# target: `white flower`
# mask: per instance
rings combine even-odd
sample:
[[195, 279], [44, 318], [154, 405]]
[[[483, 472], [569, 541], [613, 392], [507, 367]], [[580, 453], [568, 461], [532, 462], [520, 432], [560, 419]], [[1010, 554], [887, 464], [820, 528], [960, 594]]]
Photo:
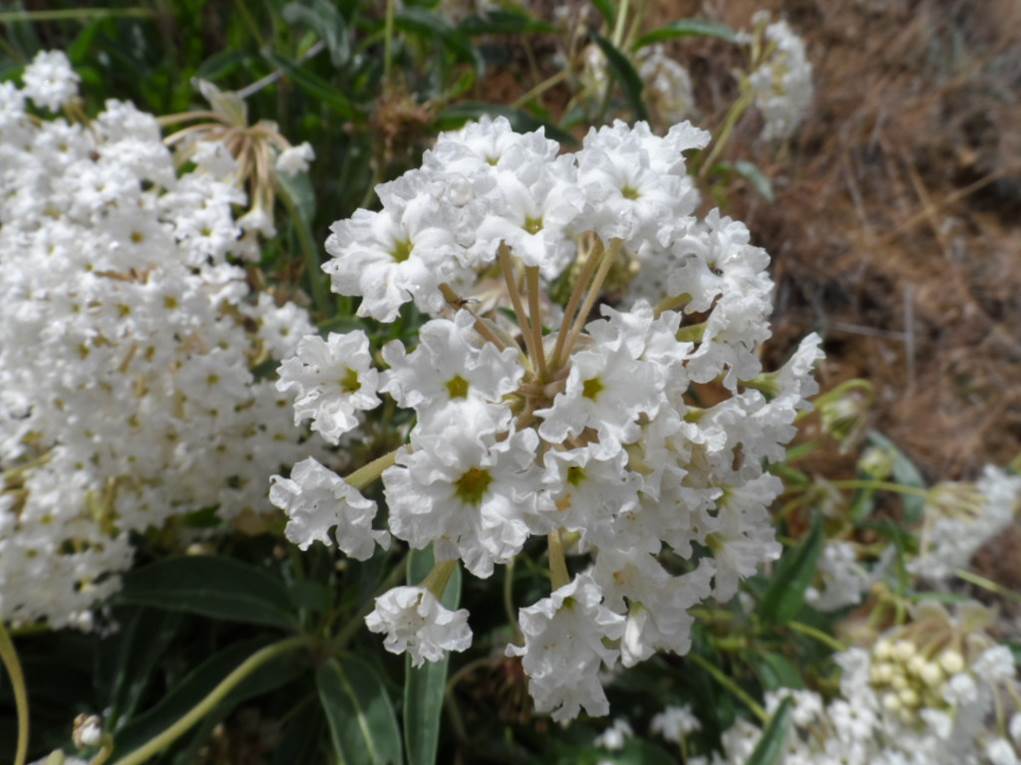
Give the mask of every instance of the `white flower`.
[[501, 442], [486, 434], [486, 425], [491, 422], [485, 412], [478, 414], [477, 408], [473, 421], [471, 410], [465, 410], [463, 421], [438, 432], [418, 435], [412, 442], [413, 450], [401, 452], [395, 465], [383, 473], [384, 488], [390, 510], [390, 526], [393, 534], [418, 550], [434, 542], [436, 554], [445, 559], [460, 557], [470, 572], [482, 578], [490, 576], [496, 563], [507, 563], [519, 552], [527, 539], [543, 498], [536, 492], [537, 476], [533, 464], [538, 441], [535, 431], [529, 429], [512, 433]]
[[461, 407], [492, 405], [493, 417], [499, 419], [503, 397], [516, 389], [525, 371], [518, 362], [518, 353], [510, 348], [500, 351], [490, 343], [478, 347], [479, 339], [472, 329], [474, 318], [466, 311], [459, 311], [453, 319], [433, 319], [420, 327], [418, 347], [409, 355], [398, 339], [383, 347], [383, 358], [390, 368], [384, 375], [381, 390], [390, 394], [400, 406], [416, 409], [422, 430], [433, 430], [456, 418]]
[[1005, 738], [998, 738], [989, 742], [985, 747], [985, 756], [988, 758], [990, 765], [1018, 765], [1019, 760], [1013, 747]]
[[357, 295], [362, 298], [357, 314], [386, 322], [394, 321], [402, 304], [412, 301], [423, 311], [435, 314], [444, 303], [438, 286], [457, 277], [457, 246], [451, 233], [443, 224], [443, 211], [431, 197], [415, 188], [402, 188], [399, 182], [388, 190], [378, 190], [385, 207], [380, 211], [357, 210], [349, 220], [335, 222], [325, 247], [332, 257], [322, 268], [331, 276], [333, 290], [342, 295]]
[[872, 583], [872, 576], [858, 563], [856, 547], [851, 543], [842, 541], [827, 541], [818, 564], [818, 574], [821, 580], [821, 587], [810, 587], [806, 592], [806, 601], [815, 608], [824, 611], [834, 611], [859, 603]]
[[384, 531], [374, 531], [371, 524], [376, 515], [376, 503], [366, 498], [339, 476], [312, 458], [308, 458], [293, 466], [290, 480], [274, 474], [271, 479], [270, 501], [285, 512], [289, 518], [284, 535], [304, 551], [315, 541], [331, 546], [329, 531], [336, 527], [334, 536], [337, 546], [348, 555], [358, 560], [365, 560], [372, 556], [377, 543], [386, 547], [390, 536]]
[[317, 335], [307, 335], [299, 341], [296, 355], [286, 359], [280, 365], [277, 389], [282, 392], [291, 392], [295, 399], [295, 425], [307, 419], [312, 421], [312, 428], [334, 444], [344, 434], [356, 428], [359, 423], [357, 412], [375, 408], [380, 402], [377, 392], [379, 374], [373, 367], [368, 338], [364, 332], [358, 330], [342, 334], [331, 332], [325, 341]]
[[609, 705], [598, 676], [601, 664], [612, 668], [616, 660], [617, 652], [604, 646], [603, 639], [614, 640], [622, 637], [625, 619], [601, 605], [602, 593], [589, 575], [581, 574], [568, 584], [554, 591], [550, 596], [519, 612], [520, 627], [525, 636], [525, 646], [507, 645], [507, 656], [521, 656], [524, 669], [529, 678], [529, 688], [538, 712], [550, 712], [555, 721], [565, 723], [576, 717], [582, 707], [589, 715], [600, 716], [608, 713]]
[[701, 722], [693, 715], [689, 706], [682, 706], [668, 706], [654, 716], [650, 723], [650, 730], [669, 741], [679, 744], [691, 734], [701, 730]]
[[643, 47], [639, 53], [638, 71], [644, 85], [643, 95], [660, 124], [673, 125], [693, 116], [696, 111], [695, 101], [691, 79], [686, 69], [678, 62], [666, 54], [665, 48], [661, 45]]
[[55, 50], [51, 51], [39, 51], [23, 72], [24, 94], [39, 106], [55, 112], [77, 95], [80, 78], [72, 68], [64, 51]]
[[618, 718], [613, 721], [611, 725], [602, 731], [593, 741], [594, 745], [611, 751], [615, 751], [623, 748], [626, 741], [634, 735], [633, 729], [627, 720], [623, 718]]
[[713, 573], [710, 565], [704, 564], [697, 570], [681, 576], [671, 576], [652, 555], [633, 550], [602, 547], [598, 553], [593, 575], [605, 594], [605, 606], [618, 613], [626, 613], [626, 626], [621, 645], [622, 664], [630, 667], [650, 657], [658, 650], [668, 650], [678, 654], [686, 654], [690, 647], [690, 633], [693, 620], [687, 610], [708, 597], [711, 591], [709, 580]]
[[749, 83], [754, 94], [756, 107], [763, 113], [765, 124], [762, 134], [764, 140], [789, 138], [806, 115], [813, 97], [812, 67], [807, 58], [803, 40], [797, 36], [784, 20], [769, 24], [765, 29], [763, 46], [770, 52], [749, 77]]
[[294, 176], [306, 172], [310, 163], [314, 160], [314, 151], [311, 145], [306, 142], [296, 146], [292, 146], [285, 149], [278, 155], [276, 162], [276, 169], [278, 173], [288, 176]]
[[408, 653], [415, 668], [426, 662], [435, 662], [441, 660], [451, 651], [462, 652], [471, 646], [472, 633], [467, 623], [469, 612], [465, 609], [452, 611], [444, 607], [430, 591], [422, 587], [400, 586], [389, 590], [375, 599], [375, 609], [365, 617], [367, 628], [372, 632], [385, 634], [384, 647], [393, 654]]

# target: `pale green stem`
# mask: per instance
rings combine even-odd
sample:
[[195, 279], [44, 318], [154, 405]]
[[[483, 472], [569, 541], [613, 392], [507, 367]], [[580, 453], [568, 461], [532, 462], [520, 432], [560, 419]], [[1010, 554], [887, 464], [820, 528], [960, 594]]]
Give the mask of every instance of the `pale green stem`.
[[539, 84], [512, 103], [511, 107], [517, 109], [521, 108], [533, 99], [538, 97], [570, 76], [570, 69], [566, 67]]
[[619, 253], [623, 245], [622, 240], [614, 239], [604, 255], [583, 303], [578, 312], [559, 358], [554, 360], [554, 368], [559, 368], [560, 364], [569, 357], [576, 341], [581, 332], [598, 297], [603, 284], [616, 257]]
[[384, 40], [384, 72], [383, 76], [384, 84], [384, 88], [388, 87], [390, 83], [392, 71], [392, 55], [396, 7], [396, 0], [387, 0], [385, 13]]
[[290, 651], [309, 645], [313, 639], [307, 636], [300, 636], [286, 639], [268, 646], [255, 653], [247, 659], [217, 685], [211, 692], [176, 722], [164, 731], [124, 757], [117, 760], [113, 765], [141, 765], [171, 745], [215, 708], [234, 688], [260, 668], [274, 659]]
[[24, 765], [27, 759], [29, 736], [29, 712], [27, 691], [22, 667], [15, 647], [2, 621], [0, 621], [0, 658], [10, 678], [17, 714], [17, 729], [18, 733], [14, 765]]
[[400, 448], [398, 448], [370, 462], [358, 469], [354, 471], [344, 478], [345, 482], [357, 489], [361, 490], [374, 481], [389, 467], [393, 465]]
[[589, 251], [585, 262], [575, 284], [563, 314], [561, 326], [552, 355], [553, 372], [558, 371], [563, 352], [564, 344], [566, 340], [578, 306], [586, 292], [587, 285], [600, 259], [605, 254], [602, 248], [593, 248]]
[[930, 495], [929, 490], [919, 487], [907, 486], [890, 482], [883, 481], [850, 479], [830, 482], [831, 485], [839, 489], [870, 489], [926, 498]]
[[504, 277], [510, 299], [530, 357], [535, 365], [538, 361], [538, 352], [534, 345], [534, 337], [529, 319], [524, 309], [524, 305], [518, 287], [509, 250], [506, 245], [500, 244], [498, 260]]
[[421, 583], [420, 586], [432, 593], [436, 598], [441, 601], [451, 576], [456, 569], [458, 564], [458, 559], [437, 562], [431, 571]]
[[548, 379], [545, 352], [542, 336], [542, 317], [540, 303], [540, 296], [539, 267], [528, 267], [525, 269], [526, 275], [526, 284], [529, 307], [529, 323], [533, 337], [533, 343], [536, 355], [536, 359], [539, 375], [539, 379], [544, 381]]
[[559, 530], [555, 530], [548, 535], [549, 572], [552, 590], [556, 590], [570, 583], [571, 579], [567, 568], [564, 550]]
[[716, 667], [698, 654], [689, 654], [687, 658], [694, 662], [708, 673], [720, 684], [746, 705], [760, 721], [764, 723], [768, 721], [769, 717], [764, 708], [759, 704], [745, 691], [741, 688]]
[[329, 295], [322, 271], [317, 246], [313, 240], [309, 226], [311, 222], [303, 219], [297, 205], [288, 188], [283, 183], [277, 183], [277, 192], [294, 224], [298, 239], [305, 261], [305, 266], [310, 284], [315, 308], [320, 311], [324, 310], [328, 305]]
[[994, 593], [1017, 602], [1021, 602], [1021, 594], [1002, 586], [996, 582], [972, 572], [962, 569], [954, 571], [955, 576], [963, 580]]
[[699, 168], [699, 178], [704, 178], [727, 144], [739, 119], [752, 102], [753, 98], [750, 91], [746, 91], [734, 103], [726, 116], [724, 123], [710, 152]]
[[156, 10], [142, 7], [114, 8], [104, 8], [79, 8], [31, 11], [18, 11], [0, 12], [0, 24], [27, 22], [31, 23], [53, 21], [90, 21], [96, 19], [108, 17], [125, 17], [146, 18], [156, 16]]
[[663, 313], [667, 311], [680, 309], [687, 305], [692, 300], [692, 296], [686, 292], [679, 295], [667, 297], [655, 306], [654, 311], [654, 315], [658, 317]]
[[617, 12], [615, 27], [613, 34], [612, 40], [615, 47], [620, 48], [626, 26], [626, 21], [629, 10], [629, 0], [622, 0]]
[[514, 630], [515, 638], [512, 642], [520, 642], [521, 634], [517, 619], [517, 614], [514, 602], [514, 573], [516, 561], [516, 556], [506, 564], [503, 586], [503, 603], [505, 612], [509, 623]]
[[794, 631], [805, 635], [812, 638], [838, 652], [846, 651], [848, 647], [832, 636], [814, 627], [795, 621], [787, 622], [787, 626]]

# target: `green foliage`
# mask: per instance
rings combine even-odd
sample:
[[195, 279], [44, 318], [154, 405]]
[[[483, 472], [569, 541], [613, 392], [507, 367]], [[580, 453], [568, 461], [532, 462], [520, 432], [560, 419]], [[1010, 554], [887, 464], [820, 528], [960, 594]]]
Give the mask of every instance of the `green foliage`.
[[316, 673], [316, 683], [320, 698], [329, 726], [335, 754], [340, 762], [352, 765], [402, 765], [401, 741], [393, 708], [382, 681], [369, 665], [357, 658], [348, 657], [341, 660], [328, 659]]

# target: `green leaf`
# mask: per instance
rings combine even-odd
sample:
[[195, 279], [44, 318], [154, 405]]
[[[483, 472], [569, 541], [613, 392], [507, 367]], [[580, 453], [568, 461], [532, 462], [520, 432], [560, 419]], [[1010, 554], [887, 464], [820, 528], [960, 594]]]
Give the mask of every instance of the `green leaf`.
[[454, 105], [443, 110], [438, 116], [433, 125], [440, 131], [458, 128], [467, 121], [477, 119], [483, 115], [498, 115], [506, 117], [517, 132], [528, 132], [543, 127], [546, 137], [568, 145], [577, 143], [574, 137], [551, 124], [540, 121], [525, 111], [498, 104], [466, 101]]
[[793, 702], [791, 698], [785, 698], [771, 718], [760, 740], [747, 761], [746, 765], [779, 765], [784, 750], [789, 724], [789, 719]]
[[797, 616], [804, 604], [805, 592], [812, 581], [815, 574], [817, 562], [824, 543], [824, 538], [820, 515], [815, 516], [810, 534], [797, 549], [787, 549], [762, 599], [758, 610], [761, 618], [768, 624], [782, 624]]
[[425, 37], [434, 37], [440, 40], [444, 46], [460, 60], [471, 63], [477, 68], [481, 68], [481, 58], [466, 35], [451, 26], [441, 17], [424, 9], [411, 6], [407, 6], [394, 18], [395, 26], [404, 33]]
[[611, 0], [593, 0], [593, 3], [606, 22], [607, 26], [611, 28], [614, 26], [616, 19], [616, 9]]
[[778, 688], [804, 688], [804, 681], [800, 671], [791, 661], [781, 654], [772, 652], [762, 652], [753, 657], [753, 662], [756, 668], [760, 681], [766, 690], [774, 690]]
[[[441, 718], [447, 680], [449, 657], [437, 662], [427, 662], [417, 668], [412, 667], [410, 656], [405, 660], [405, 677], [403, 723], [405, 748], [408, 765], [431, 765], [435, 763], [438, 749]], [[409, 555], [407, 580], [409, 584], [416, 584], [422, 581], [432, 568], [434, 559], [430, 549], [420, 551], [412, 550]], [[448, 582], [441, 601], [448, 609], [456, 609], [460, 601], [461, 581], [460, 568], [456, 568]]]
[[[876, 431], [871, 431], [868, 436], [868, 443], [885, 451], [892, 457], [892, 474], [895, 482], [905, 486], [921, 488], [927, 487], [920, 471], [910, 459], [889, 439]], [[905, 511], [905, 519], [911, 526], [920, 522], [924, 513], [925, 498], [916, 496], [902, 495], [903, 506]]]
[[282, 17], [289, 24], [304, 24], [315, 32], [326, 45], [333, 65], [338, 67], [344, 64], [350, 57], [350, 43], [344, 19], [334, 4], [328, 0], [305, 0], [301, 2], [290, 2], [282, 10]]
[[266, 51], [262, 54], [271, 64], [280, 69], [300, 88], [315, 99], [332, 108], [344, 119], [350, 120], [355, 117], [356, 111], [354, 107], [346, 97], [329, 82], [292, 62], [270, 51]]
[[644, 120], [648, 119], [642, 95], [643, 83], [639, 75], [627, 57], [608, 40], [597, 33], [594, 38], [606, 57], [614, 76], [622, 86], [637, 119]]
[[707, 37], [720, 39], [733, 43], [738, 43], [737, 33], [726, 25], [716, 22], [700, 19], [685, 19], [676, 21], [646, 34], [639, 38], [635, 43], [635, 48], [639, 49], [649, 45], [679, 38], [690, 37]]
[[739, 175], [749, 182], [758, 194], [770, 202], [775, 201], [775, 196], [771, 181], [761, 170], [757, 165], [749, 161], [741, 160], [734, 163], [720, 163], [719, 167], [729, 172], [733, 172]]
[[481, 17], [475, 16], [465, 19], [458, 27], [458, 31], [469, 36], [477, 36], [489, 34], [500, 35], [551, 33], [555, 32], [555, 27], [548, 23], [534, 18], [523, 12], [516, 10], [494, 10]]
[[198, 614], [221, 620], [242, 622], [291, 629], [297, 626], [297, 617], [284, 584], [264, 570], [232, 559], [207, 556], [185, 556], [161, 561], [125, 575], [123, 589], [117, 597], [118, 602], [164, 610]]
[[122, 628], [114, 638], [101, 642], [97, 672], [101, 680], [112, 679], [108, 702], [109, 712], [104, 714], [108, 726], [115, 729], [126, 719], [130, 719], [137, 707], [145, 690], [152, 678], [153, 673], [176, 636], [181, 623], [182, 614], [143, 608], [137, 609], [122, 624]]
[[348, 657], [340, 661], [331, 658], [321, 666], [316, 675], [316, 681], [322, 706], [325, 712], [335, 753], [343, 765], [402, 765], [401, 740], [393, 708], [383, 683], [368, 664], [354, 657]]

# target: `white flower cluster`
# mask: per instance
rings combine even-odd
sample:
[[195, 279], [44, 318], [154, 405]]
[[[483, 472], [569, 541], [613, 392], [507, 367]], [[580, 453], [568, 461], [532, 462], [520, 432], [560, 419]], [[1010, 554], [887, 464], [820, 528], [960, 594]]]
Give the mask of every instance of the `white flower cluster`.
[[933, 487], [925, 507], [918, 554], [907, 566], [911, 573], [933, 582], [951, 578], [956, 571], [966, 567], [974, 555], [981, 547], [1011, 524], [1021, 503], [1021, 476], [1013, 476], [993, 466], [987, 466], [982, 476], [975, 484], [959, 483], [942, 483]]
[[[925, 606], [918, 611], [913, 622], [884, 636], [869, 650], [854, 647], [835, 657], [843, 671], [838, 695], [828, 702], [811, 690], [786, 690], [767, 695], [767, 711], [774, 712], [784, 697], [792, 698], [792, 729], [787, 738], [785, 764], [795, 765], [1017, 765], [1021, 741], [1021, 716], [1016, 711], [1008, 726], [1005, 715], [1017, 702], [1016, 668], [1011, 650], [990, 640], [984, 633], [969, 628], [969, 623], [985, 620], [979, 609], [965, 606], [955, 620], [938, 606]], [[763, 732], [745, 719], [723, 735], [724, 753], [712, 756], [712, 765], [744, 765]]]
[[[821, 356], [818, 336], [809, 336], [782, 370], [764, 375], [759, 362], [760, 344], [768, 338], [771, 291], [767, 254], [749, 244], [747, 228], [714, 212], [704, 222], [693, 215], [698, 196], [686, 172], [683, 151], [705, 145], [709, 136], [684, 122], [657, 138], [644, 123], [592, 129], [577, 154], [565, 154], [540, 131], [519, 135], [503, 118], [475, 123], [440, 137], [419, 168], [378, 189], [382, 210], [361, 210], [334, 225], [327, 246], [334, 292], [361, 297], [359, 315], [389, 322], [409, 303], [436, 317], [423, 324], [413, 351], [396, 340], [381, 349], [386, 370], [377, 374], [364, 332], [305, 340], [282, 366], [280, 387], [295, 396], [295, 415], [334, 440], [353, 428], [384, 392], [417, 416], [407, 445], [343, 480], [306, 465], [289, 479], [275, 478], [275, 502], [289, 513], [291, 538], [306, 544], [335, 524], [338, 546], [362, 558], [381, 535], [366, 520], [369, 501], [356, 492], [381, 473], [391, 534], [417, 550], [431, 546], [440, 567], [460, 562], [482, 579], [514, 559], [534, 535], [547, 537], [553, 593], [519, 612], [524, 645], [508, 645], [507, 654], [521, 657], [537, 709], [565, 722], [580, 713], [607, 714], [600, 667], [631, 666], [660, 650], [684, 653], [690, 648], [691, 606], [711, 596], [723, 601], [735, 596], [740, 580], [780, 554], [767, 508], [783, 487], [765, 466], [784, 457], [796, 414], [816, 390], [811, 368]], [[468, 647], [467, 612], [451, 613], [438, 602], [445, 576], [417, 588], [400, 588], [379, 598], [367, 624], [387, 636], [388, 649], [409, 652], [415, 663]], [[599, 318], [590, 318], [611, 268], [628, 260], [662, 270], [667, 299], [655, 308], [642, 299], [624, 311], [602, 305]], [[496, 272], [505, 278], [500, 310], [480, 313], [481, 275]], [[551, 309], [541, 284], [561, 277], [573, 285], [565, 309]], [[566, 566], [564, 546], [591, 557], [591, 567], [572, 577]], [[695, 389], [716, 382], [718, 404], [699, 404]], [[668, 549], [674, 553], [669, 568], [659, 557]]]
[[644, 98], [656, 123], [670, 125], [693, 117], [697, 111], [691, 78], [687, 70], [676, 60], [668, 55], [663, 45], [653, 45], [641, 49], [638, 56], [637, 69], [644, 86], [643, 92]]
[[811, 64], [807, 57], [804, 42], [784, 20], [769, 23], [769, 12], [761, 11], [753, 17], [754, 33], [742, 35], [743, 39], [752, 46], [755, 67], [749, 76], [748, 82], [753, 94], [755, 106], [762, 113], [765, 123], [761, 137], [765, 140], [782, 140], [791, 136], [807, 114], [814, 95]]
[[69, 97], [65, 57], [45, 52], [25, 71], [25, 89], [0, 83], [0, 531], [0, 620], [87, 626], [90, 605], [117, 589], [117, 573], [130, 565], [129, 534], [162, 524], [170, 515], [217, 506], [223, 516], [267, 508], [264, 477], [308, 451], [290, 420], [289, 405], [268, 380], [258, 380], [250, 369], [263, 360], [292, 353], [298, 338], [314, 330], [304, 311], [290, 304], [278, 308], [268, 294], [250, 294], [244, 270], [228, 262], [240, 234], [231, 209], [245, 196], [202, 165], [178, 178], [154, 117], [115, 100], [90, 124], [41, 119], [27, 112], [26, 97], [50, 106]]
[[857, 549], [854, 543], [841, 540], [829, 540], [824, 547], [818, 563], [817, 574], [818, 583], [806, 589], [806, 602], [818, 610], [826, 612], [838, 610], [859, 604], [884, 567], [880, 566], [875, 572], [870, 572], [859, 562]]

